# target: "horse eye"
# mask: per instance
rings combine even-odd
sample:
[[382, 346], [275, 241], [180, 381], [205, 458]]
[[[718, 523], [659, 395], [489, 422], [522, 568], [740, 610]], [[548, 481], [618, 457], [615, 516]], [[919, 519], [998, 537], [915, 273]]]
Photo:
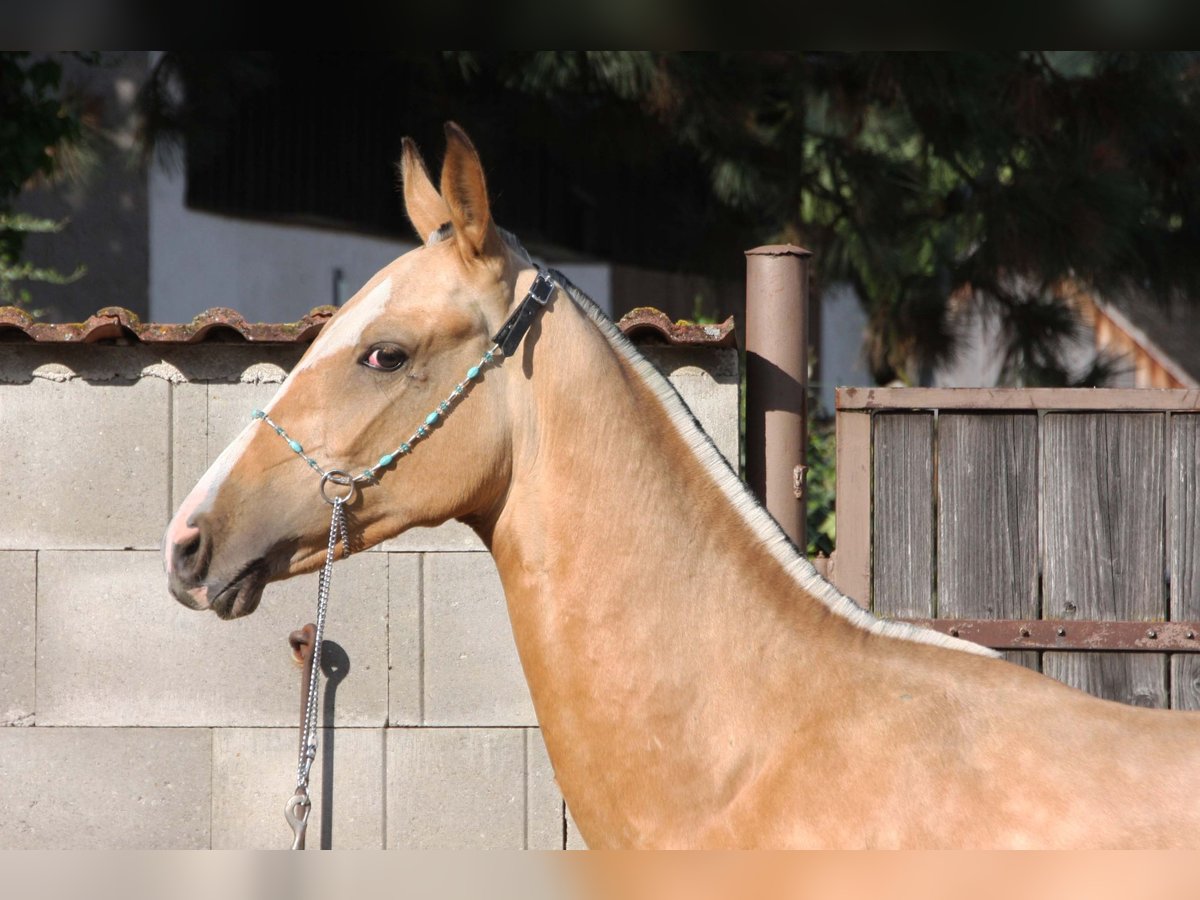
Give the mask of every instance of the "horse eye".
[[383, 371], [394, 371], [400, 368], [408, 359], [407, 354], [399, 347], [393, 344], [382, 344], [373, 346], [361, 362], [368, 367]]

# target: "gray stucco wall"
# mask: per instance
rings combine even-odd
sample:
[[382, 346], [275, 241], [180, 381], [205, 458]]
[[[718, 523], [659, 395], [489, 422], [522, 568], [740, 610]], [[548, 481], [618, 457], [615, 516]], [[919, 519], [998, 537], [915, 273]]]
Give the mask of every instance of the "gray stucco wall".
[[[0, 611], [0, 848], [287, 847], [291, 837], [281, 812], [294, 784], [298, 674], [285, 641], [289, 631], [312, 619], [315, 575], [272, 586], [256, 614], [230, 623], [185, 609], [167, 596], [158, 547], [169, 514], [250, 414], [270, 397], [303, 348], [218, 344], [163, 349], [146, 346], [4, 344], [0, 354]], [[325, 734], [315, 773], [316, 812], [308, 846], [551, 848], [580, 845], [555, 784], [514, 648], [495, 567], [472, 531], [453, 523], [436, 529], [414, 531], [337, 564], [327, 636], [343, 673], [331, 692], [336, 729]], [[738, 388], [736, 350], [701, 351], [654, 347], [646, 351], [670, 376], [728, 458], [737, 459]]]

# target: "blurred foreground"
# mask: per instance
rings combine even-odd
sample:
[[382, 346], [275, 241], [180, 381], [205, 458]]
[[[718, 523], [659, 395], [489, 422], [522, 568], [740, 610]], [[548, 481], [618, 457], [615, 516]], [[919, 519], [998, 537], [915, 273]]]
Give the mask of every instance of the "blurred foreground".
[[743, 898], [877, 898], [881, 900], [985, 900], [1015, 896], [1028, 900], [1087, 897], [1091, 900], [1195, 897], [1193, 874], [1200, 855], [1195, 853], [855, 853], [659, 853], [655, 854], [427, 852], [297, 854], [275, 853], [80, 853], [71, 855], [35, 853], [5, 854], [6, 896], [92, 897], [98, 900], [171, 897], [180, 900], [260, 898], [414, 897], [556, 900], [561, 897], [588, 900], [739, 900]]

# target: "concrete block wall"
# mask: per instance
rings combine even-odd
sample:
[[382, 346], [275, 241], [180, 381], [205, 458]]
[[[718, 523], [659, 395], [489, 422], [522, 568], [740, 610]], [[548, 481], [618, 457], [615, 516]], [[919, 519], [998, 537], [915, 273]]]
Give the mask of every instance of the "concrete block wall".
[[[294, 785], [299, 679], [285, 637], [314, 616], [315, 574], [270, 587], [255, 614], [229, 623], [184, 608], [167, 595], [158, 547], [169, 515], [216, 455], [277, 388], [303, 347], [213, 343], [180, 347], [11, 344], [0, 351], [0, 536], [0, 848], [264, 848], [289, 846], [291, 833], [281, 813]], [[325, 689], [325, 727], [312, 785], [316, 802], [308, 845], [347, 848], [558, 848], [583, 846], [558, 792], [518, 661], [495, 567], [473, 532], [458, 523], [410, 532], [337, 564], [327, 633], [333, 676]], [[737, 460], [738, 382], [736, 351], [650, 347], [646, 353], [672, 378], [727, 457]]]

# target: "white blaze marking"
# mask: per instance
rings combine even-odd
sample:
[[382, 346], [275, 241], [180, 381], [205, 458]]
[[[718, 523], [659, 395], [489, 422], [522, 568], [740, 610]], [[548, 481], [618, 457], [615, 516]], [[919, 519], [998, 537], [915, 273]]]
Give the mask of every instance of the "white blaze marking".
[[241, 457], [253, 436], [255, 428], [263, 426], [256, 420], [252, 420], [222, 452], [183, 501], [168, 527], [165, 544], [166, 571], [173, 572], [173, 547], [187, 532], [189, 519], [212, 499], [232, 468]]
[[[296, 373], [308, 369], [339, 351], [358, 344], [366, 327], [382, 315], [391, 297], [392, 278], [388, 275], [366, 295], [354, 298], [344, 309], [320, 334], [309, 355], [296, 366], [284, 384], [284, 389]], [[283, 389], [272, 402], [278, 401]]]

